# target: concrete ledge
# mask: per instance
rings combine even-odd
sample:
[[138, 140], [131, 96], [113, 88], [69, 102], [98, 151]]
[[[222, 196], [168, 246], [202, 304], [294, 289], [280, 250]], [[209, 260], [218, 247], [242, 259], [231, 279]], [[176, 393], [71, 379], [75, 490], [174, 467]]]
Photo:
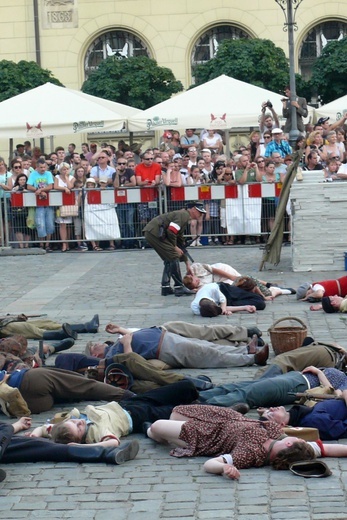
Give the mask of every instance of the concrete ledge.
[[0, 256], [17, 256], [38, 255], [46, 255], [46, 251], [40, 248], [23, 248], [25, 249], [6, 247], [0, 247]]

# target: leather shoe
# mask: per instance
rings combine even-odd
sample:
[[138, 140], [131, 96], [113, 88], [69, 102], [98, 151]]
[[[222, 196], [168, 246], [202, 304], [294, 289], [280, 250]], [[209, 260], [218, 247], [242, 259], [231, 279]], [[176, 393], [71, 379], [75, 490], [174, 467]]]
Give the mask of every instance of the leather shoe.
[[70, 337], [74, 339], [74, 340], [78, 339], [78, 333], [74, 331], [68, 323], [64, 323], [63, 325], [62, 323], [62, 328], [65, 333], [67, 337]]
[[139, 444], [137, 440], [133, 440], [121, 444], [121, 445], [113, 450], [108, 456], [109, 460], [113, 458], [113, 463], [119, 465], [124, 463], [135, 458], [139, 450]]
[[178, 286], [180, 287], [175, 287], [174, 292], [175, 296], [179, 297], [182, 296], [188, 296], [195, 295], [196, 293], [195, 291], [191, 290], [184, 286]]
[[164, 296], [173, 295], [174, 293], [174, 289], [173, 291], [172, 287], [168, 286], [166, 287], [162, 287], [161, 290], [161, 295]]
[[255, 333], [252, 337], [252, 338], [248, 344], [247, 348], [249, 354], [256, 354], [257, 352], [258, 338], [256, 334]]
[[269, 345], [267, 344], [265, 344], [265, 346], [257, 352], [254, 356], [254, 363], [260, 366], [264, 366], [267, 364], [267, 360], [269, 356]]
[[198, 391], [203, 391], [213, 389], [215, 385], [211, 382], [204, 380], [198, 377], [198, 378], [191, 377], [189, 376], [185, 376], [185, 379], [191, 382], [195, 387]]
[[257, 335], [259, 337], [263, 336], [262, 335], [262, 331], [258, 328], [255, 326], [247, 329], [247, 336], [252, 339], [253, 335]]
[[239, 402], [241, 403], [237, 403], [229, 408], [239, 413], [244, 415], [247, 414], [250, 409], [249, 405], [247, 403]]
[[296, 294], [296, 290], [292, 288], [281, 288], [284, 289], [289, 290], [293, 296], [294, 295]]
[[85, 324], [86, 325], [86, 329], [88, 333], [96, 333], [98, 332], [99, 324], [99, 315], [97, 314], [93, 316], [93, 317], [90, 321]]

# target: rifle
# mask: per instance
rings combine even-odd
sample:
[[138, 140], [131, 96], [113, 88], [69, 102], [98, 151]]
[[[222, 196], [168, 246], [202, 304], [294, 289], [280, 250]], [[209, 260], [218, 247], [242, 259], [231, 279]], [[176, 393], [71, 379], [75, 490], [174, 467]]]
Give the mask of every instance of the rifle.
[[303, 398], [303, 397], [307, 400], [313, 400], [317, 401], [324, 400], [343, 400], [345, 399], [341, 396], [336, 395], [332, 394], [312, 394], [308, 392], [300, 393], [289, 392], [288, 395], [294, 396], [298, 399]]
[[181, 247], [181, 248], [184, 253], [193, 264], [194, 262], [194, 260], [188, 251], [188, 249], [187, 249], [192, 243], [193, 242], [199, 238], [200, 238], [200, 235], [196, 235], [196, 236], [190, 239], [185, 241], [185, 246]]
[[[27, 318], [31, 318], [44, 317], [48, 315], [45, 313], [41, 314], [30, 314], [32, 315], [21, 314]], [[8, 313], [4, 316], [0, 317], [0, 320], [3, 319], [10, 317], [16, 317], [19, 315], [17, 314], [12, 314]]]

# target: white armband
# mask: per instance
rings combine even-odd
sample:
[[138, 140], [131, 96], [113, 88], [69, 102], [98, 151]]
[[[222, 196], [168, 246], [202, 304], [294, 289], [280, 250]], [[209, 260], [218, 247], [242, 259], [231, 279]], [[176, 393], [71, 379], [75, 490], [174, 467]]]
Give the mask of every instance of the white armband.
[[233, 459], [231, 454], [223, 454], [222, 457], [223, 459], [226, 464], [233, 465]]
[[318, 443], [316, 442], [307, 442], [313, 449], [317, 458], [321, 457], [322, 455], [321, 449]]

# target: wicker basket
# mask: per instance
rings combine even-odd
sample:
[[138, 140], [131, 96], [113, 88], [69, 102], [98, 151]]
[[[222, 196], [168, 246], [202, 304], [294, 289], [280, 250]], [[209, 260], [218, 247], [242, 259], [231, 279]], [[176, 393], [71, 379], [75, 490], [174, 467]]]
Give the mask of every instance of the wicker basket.
[[[301, 346], [304, 340], [307, 336], [307, 328], [304, 322], [298, 318], [294, 317], [286, 317], [278, 320], [268, 329], [268, 333], [270, 336], [273, 349], [276, 355], [296, 349]], [[288, 320], [294, 320], [300, 323], [301, 326], [296, 326], [276, 327], [279, 323]]]

